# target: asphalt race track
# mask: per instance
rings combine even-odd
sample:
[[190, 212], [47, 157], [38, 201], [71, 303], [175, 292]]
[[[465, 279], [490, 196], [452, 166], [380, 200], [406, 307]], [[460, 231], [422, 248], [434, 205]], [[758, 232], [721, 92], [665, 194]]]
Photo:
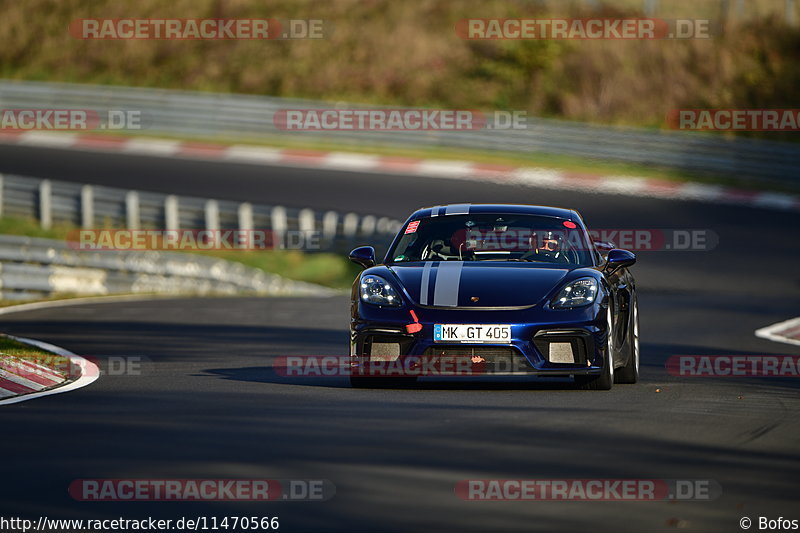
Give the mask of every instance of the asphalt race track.
[[[79, 181], [267, 203], [357, 210], [402, 217], [418, 206], [444, 203], [501, 201], [576, 207], [594, 228], [705, 229], [718, 235], [720, 244], [710, 251], [657, 251], [641, 253], [636, 267], [641, 312], [642, 382], [603, 392], [577, 391], [569, 383], [424, 379], [411, 389], [353, 390], [343, 378], [286, 378], [271, 368], [276, 355], [345, 355], [347, 348], [348, 297], [322, 299], [181, 299], [81, 305], [2, 316], [2, 332], [44, 340], [103, 362], [108, 356], [142, 356], [149, 361], [142, 376], [106, 376], [82, 390], [3, 407], [1, 516], [92, 518], [210, 515], [280, 516], [281, 531], [657, 531], [686, 526], [690, 531], [740, 531], [740, 517], [800, 518], [796, 506], [800, 475], [800, 403], [796, 378], [680, 378], [667, 374], [665, 362], [670, 355], [800, 354], [800, 348], [755, 338], [754, 329], [799, 315], [798, 213], [687, 202], [577, 193], [473, 182], [151, 158], [2, 146], [0, 150], [0, 171]], [[336, 497], [324, 502], [211, 503], [77, 502], [66, 491], [72, 480], [86, 478], [236, 478], [329, 479], [336, 487]], [[722, 496], [712, 501], [666, 502], [469, 502], [456, 498], [453, 487], [461, 479], [591, 478], [710, 479], [722, 485]]]

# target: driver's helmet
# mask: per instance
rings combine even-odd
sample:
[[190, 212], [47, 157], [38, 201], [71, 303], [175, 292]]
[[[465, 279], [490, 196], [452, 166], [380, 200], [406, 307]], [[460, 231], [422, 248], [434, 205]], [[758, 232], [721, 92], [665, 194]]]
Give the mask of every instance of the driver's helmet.
[[564, 238], [560, 232], [552, 231], [539, 231], [533, 233], [531, 237], [531, 248], [537, 253], [557, 253], [562, 250]]

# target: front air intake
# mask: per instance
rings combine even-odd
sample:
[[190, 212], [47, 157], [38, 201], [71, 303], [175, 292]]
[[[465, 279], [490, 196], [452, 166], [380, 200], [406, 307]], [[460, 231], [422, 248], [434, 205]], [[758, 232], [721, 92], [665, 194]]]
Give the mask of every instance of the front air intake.
[[533, 342], [537, 350], [545, 360], [553, 364], [585, 365], [592, 345], [591, 334], [583, 330], [550, 330], [538, 332], [534, 337]]

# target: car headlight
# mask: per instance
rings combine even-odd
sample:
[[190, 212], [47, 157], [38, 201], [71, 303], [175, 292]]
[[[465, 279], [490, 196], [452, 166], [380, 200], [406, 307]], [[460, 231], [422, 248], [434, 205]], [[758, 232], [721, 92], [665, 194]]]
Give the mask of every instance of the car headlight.
[[401, 300], [397, 292], [387, 281], [380, 277], [373, 275], [366, 275], [361, 278], [360, 287], [360, 296], [362, 301], [368, 303], [376, 305], [397, 307], [401, 305]]
[[598, 292], [598, 282], [593, 278], [580, 278], [569, 283], [562, 288], [551, 303], [551, 307], [557, 309], [578, 307], [588, 305], [594, 302]]

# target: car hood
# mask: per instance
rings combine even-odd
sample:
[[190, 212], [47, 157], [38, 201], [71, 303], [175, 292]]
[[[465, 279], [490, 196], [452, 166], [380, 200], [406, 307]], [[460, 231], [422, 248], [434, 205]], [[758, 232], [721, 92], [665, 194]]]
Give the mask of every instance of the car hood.
[[521, 307], [532, 306], [538, 303], [559, 285], [568, 273], [569, 269], [545, 268], [522, 263], [502, 263], [445, 261], [439, 262], [416, 263], [406, 266], [393, 265], [389, 267], [401, 283], [408, 297], [416, 304], [425, 306], [481, 308], [506, 307]]

